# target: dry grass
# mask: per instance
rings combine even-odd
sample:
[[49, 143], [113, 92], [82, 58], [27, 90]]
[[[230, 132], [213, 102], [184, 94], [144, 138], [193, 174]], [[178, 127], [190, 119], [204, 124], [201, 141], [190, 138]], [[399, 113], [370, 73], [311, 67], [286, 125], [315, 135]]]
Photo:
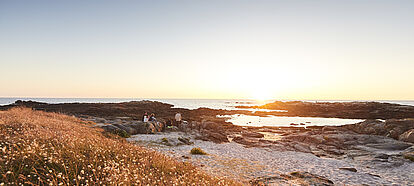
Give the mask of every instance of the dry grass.
[[129, 143], [114, 135], [104, 135], [101, 129], [96, 129], [74, 117], [59, 114], [36, 111], [26, 108], [14, 108], [7, 111], [0, 112], [0, 185], [5, 184], [62, 185], [133, 185], [237, 185], [230, 180], [209, 176], [189, 164], [176, 161], [153, 151]]

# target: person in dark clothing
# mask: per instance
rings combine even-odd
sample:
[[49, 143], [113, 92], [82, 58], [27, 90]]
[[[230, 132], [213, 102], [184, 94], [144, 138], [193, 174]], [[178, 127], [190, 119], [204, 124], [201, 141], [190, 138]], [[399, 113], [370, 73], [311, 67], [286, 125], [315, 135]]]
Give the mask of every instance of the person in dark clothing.
[[153, 113], [152, 113], [149, 118], [149, 121], [152, 121], [156, 122], [155, 114]]
[[172, 120], [170, 119], [168, 119], [166, 123], [167, 128], [168, 127], [172, 126]]

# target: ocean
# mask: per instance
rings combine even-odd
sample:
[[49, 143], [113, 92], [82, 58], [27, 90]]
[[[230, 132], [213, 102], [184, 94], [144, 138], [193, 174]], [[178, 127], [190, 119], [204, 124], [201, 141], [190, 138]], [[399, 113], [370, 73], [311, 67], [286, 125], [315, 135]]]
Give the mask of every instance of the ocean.
[[[0, 98], [0, 105], [5, 105], [13, 103], [17, 100], [22, 100], [27, 101], [29, 100], [48, 103], [72, 103], [76, 102], [81, 103], [114, 103], [145, 100], [158, 101], [174, 105], [175, 108], [180, 108], [195, 109], [203, 107], [207, 108], [216, 109], [237, 110], [236, 106], [243, 105], [261, 105], [267, 103], [273, 102], [276, 100], [259, 101], [247, 99], [153, 99], [131, 98]], [[264, 117], [240, 115], [231, 115], [229, 116], [217, 116], [220, 117], [226, 117], [228, 121], [236, 125], [245, 126], [289, 126], [293, 123], [299, 126], [338, 126], [340, 125], [357, 123], [364, 120], [350, 119], [329, 118], [307, 117], [286, 117], [272, 116]], [[377, 102], [393, 103], [414, 106], [414, 100], [406, 100], [402, 101], [398, 100], [391, 100], [387, 101], [381, 100]], [[367, 100], [305, 100], [303, 101], [318, 102], [340, 102], [363, 101], [369, 101]], [[258, 109], [248, 109], [252, 111], [258, 111]], [[372, 102], [377, 100], [368, 100]]]

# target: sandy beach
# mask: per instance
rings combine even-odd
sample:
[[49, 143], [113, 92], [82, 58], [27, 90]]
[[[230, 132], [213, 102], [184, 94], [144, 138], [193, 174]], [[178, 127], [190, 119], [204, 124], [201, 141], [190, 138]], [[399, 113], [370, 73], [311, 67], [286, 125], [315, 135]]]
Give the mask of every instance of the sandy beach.
[[[397, 167], [370, 167], [351, 160], [341, 160], [329, 158], [321, 158], [312, 154], [299, 152], [287, 151], [279, 151], [267, 148], [247, 148], [240, 144], [232, 142], [222, 144], [218, 144], [211, 142], [192, 139], [194, 145], [167, 146], [162, 144], [162, 138], [173, 140], [179, 137], [192, 137], [192, 135], [181, 132], [167, 132], [167, 133], [148, 135], [134, 135], [127, 140], [159, 151], [167, 155], [175, 157], [184, 161], [189, 161], [209, 173], [220, 176], [224, 176], [238, 180], [246, 183], [250, 180], [259, 177], [270, 177], [275, 175], [286, 174], [295, 171], [305, 171], [326, 177], [338, 185], [360, 185], [364, 184], [371, 185], [413, 185], [414, 181], [414, 164], [409, 162]], [[188, 152], [195, 147], [199, 147], [206, 151], [209, 155], [192, 155]], [[355, 168], [357, 172], [338, 169], [347, 167]]]

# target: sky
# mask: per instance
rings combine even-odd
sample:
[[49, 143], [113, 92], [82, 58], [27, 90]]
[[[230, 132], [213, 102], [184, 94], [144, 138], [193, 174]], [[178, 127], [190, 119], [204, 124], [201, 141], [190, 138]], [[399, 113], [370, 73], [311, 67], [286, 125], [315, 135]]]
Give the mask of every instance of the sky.
[[120, 0], [115, 1], [97, 0], [46, 1], [0, 0], [0, 97], [21, 97], [148, 98], [185, 98], [232, 99], [246, 98], [261, 99], [382, 100], [414, 100], [414, 1], [351, 0], [335, 1], [220, 0], [144, 1]]

